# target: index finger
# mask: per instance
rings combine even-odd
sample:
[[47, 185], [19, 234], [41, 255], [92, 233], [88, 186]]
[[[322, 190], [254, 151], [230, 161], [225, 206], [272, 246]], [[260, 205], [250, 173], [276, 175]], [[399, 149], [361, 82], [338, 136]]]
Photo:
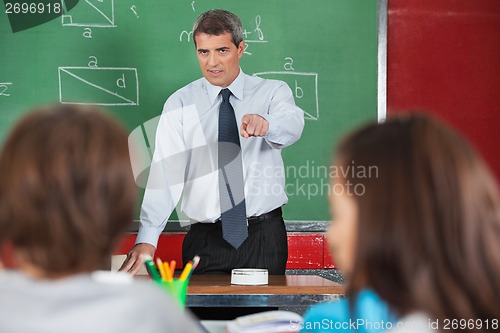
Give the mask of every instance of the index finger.
[[245, 114], [242, 119], [242, 124], [247, 125], [250, 121], [251, 119], [249, 115], [247, 114]]

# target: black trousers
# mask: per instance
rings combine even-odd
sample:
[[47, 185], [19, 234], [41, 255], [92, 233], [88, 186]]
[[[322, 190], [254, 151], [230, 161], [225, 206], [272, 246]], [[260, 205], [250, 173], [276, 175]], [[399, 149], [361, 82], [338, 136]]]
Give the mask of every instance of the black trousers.
[[235, 249], [223, 239], [221, 223], [194, 223], [184, 238], [182, 249], [183, 262], [186, 263], [196, 255], [200, 256], [200, 263], [192, 274], [219, 275], [231, 274], [232, 268], [260, 268], [267, 269], [270, 275], [284, 275], [288, 256], [287, 235], [282, 215], [278, 215], [265, 219], [249, 220], [248, 237], [239, 249]]
[[[196, 255], [200, 255], [200, 263], [192, 274], [219, 275], [231, 274], [232, 268], [267, 268], [270, 275], [284, 275], [288, 256], [287, 235], [280, 209], [279, 214], [270, 218], [253, 221], [249, 221], [248, 232], [248, 237], [239, 249], [235, 249], [223, 239], [221, 223], [197, 223], [192, 225], [184, 240], [182, 250], [183, 262], [186, 263]], [[191, 307], [190, 311], [201, 320], [207, 319], [214, 320], [231, 320], [241, 316], [264, 311], [276, 310], [279, 308], [269, 307]]]

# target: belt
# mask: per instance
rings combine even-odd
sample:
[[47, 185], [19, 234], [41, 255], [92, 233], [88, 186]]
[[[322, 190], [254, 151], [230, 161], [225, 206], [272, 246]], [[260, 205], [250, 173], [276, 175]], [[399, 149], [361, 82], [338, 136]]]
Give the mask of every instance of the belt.
[[254, 216], [247, 218], [248, 224], [265, 221], [265, 220], [280, 216], [282, 216], [282, 211], [281, 207], [279, 207], [267, 213], [262, 214], [258, 216]]
[[[248, 217], [247, 220], [248, 224], [257, 224], [266, 220], [267, 220], [280, 216], [282, 216], [282, 211], [281, 207], [279, 207], [267, 213], [262, 214], [258, 216], [256, 216]], [[196, 223], [191, 225], [192, 228], [194, 226], [199, 227], [212, 227], [219, 226], [219, 228], [221, 224], [221, 220], [217, 219], [214, 223]], [[196, 221], [191, 221], [194, 222]]]

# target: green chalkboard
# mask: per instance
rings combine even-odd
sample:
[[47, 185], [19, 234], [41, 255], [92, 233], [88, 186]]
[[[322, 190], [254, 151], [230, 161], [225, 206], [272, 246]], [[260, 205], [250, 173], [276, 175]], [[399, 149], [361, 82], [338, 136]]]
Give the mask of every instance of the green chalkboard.
[[[367, 120], [377, 118], [377, 46], [378, 0], [256, 0], [250, 1], [218, 0], [98, 0], [76, 1], [63, 1], [66, 14], [50, 18], [48, 22], [15, 32], [11, 24], [20, 17], [9, 16], [3, 8], [0, 15], [0, 144], [20, 116], [31, 107], [56, 101], [98, 104], [122, 120], [131, 132], [160, 114], [164, 102], [174, 91], [201, 76], [190, 32], [195, 19], [207, 9], [220, 8], [232, 11], [242, 19], [247, 47], [241, 63], [244, 73], [287, 81], [296, 97], [296, 103], [306, 111], [306, 124], [301, 141], [283, 151], [287, 172], [287, 191], [290, 203], [285, 207], [285, 218], [290, 221], [324, 221], [329, 219], [326, 196], [328, 189], [328, 166], [333, 145], [347, 131]], [[37, 1], [48, 5], [52, 1]]]

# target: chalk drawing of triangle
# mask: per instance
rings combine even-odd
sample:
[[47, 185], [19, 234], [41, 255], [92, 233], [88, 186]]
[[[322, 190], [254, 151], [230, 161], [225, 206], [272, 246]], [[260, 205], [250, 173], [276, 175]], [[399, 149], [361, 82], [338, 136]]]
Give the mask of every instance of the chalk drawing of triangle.
[[313, 120], [318, 120], [319, 114], [318, 116], [314, 116], [309, 113], [305, 111], [304, 112], [304, 119]]
[[102, 15], [102, 17], [108, 21], [111, 25], [114, 25], [114, 5], [113, 0], [86, 0], [84, 1], [88, 4], [98, 12]]

